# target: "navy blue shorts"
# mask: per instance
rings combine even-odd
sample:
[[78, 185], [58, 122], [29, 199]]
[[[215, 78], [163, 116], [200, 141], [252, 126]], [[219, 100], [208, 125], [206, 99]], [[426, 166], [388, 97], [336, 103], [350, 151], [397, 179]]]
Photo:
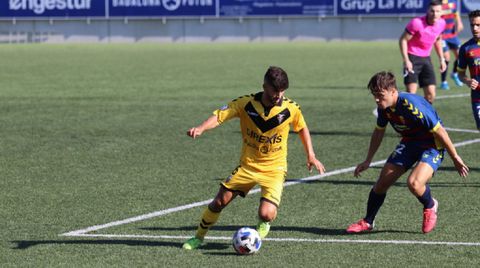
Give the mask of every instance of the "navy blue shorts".
[[446, 52], [450, 50], [450, 49], [454, 50], [458, 50], [460, 48], [461, 44], [461, 42], [459, 38], [458, 37], [455, 37], [451, 38], [442, 40], [442, 46], [443, 52]]
[[418, 142], [400, 142], [392, 153], [389, 157], [387, 162], [395, 165], [404, 167], [406, 171], [411, 168], [415, 164], [418, 162], [424, 162], [428, 164], [433, 168], [434, 172], [438, 169], [444, 158], [444, 153], [445, 149], [427, 148], [421, 148], [422, 143]]

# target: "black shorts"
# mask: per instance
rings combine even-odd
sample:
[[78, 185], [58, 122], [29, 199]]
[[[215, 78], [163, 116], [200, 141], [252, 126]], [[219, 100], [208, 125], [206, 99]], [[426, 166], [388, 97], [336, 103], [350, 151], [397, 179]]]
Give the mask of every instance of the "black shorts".
[[409, 58], [413, 65], [414, 73], [411, 73], [404, 69], [404, 84], [407, 85], [411, 83], [417, 83], [418, 82], [420, 87], [423, 87], [436, 84], [436, 79], [434, 69], [430, 57], [421, 57], [410, 54], [408, 54]]

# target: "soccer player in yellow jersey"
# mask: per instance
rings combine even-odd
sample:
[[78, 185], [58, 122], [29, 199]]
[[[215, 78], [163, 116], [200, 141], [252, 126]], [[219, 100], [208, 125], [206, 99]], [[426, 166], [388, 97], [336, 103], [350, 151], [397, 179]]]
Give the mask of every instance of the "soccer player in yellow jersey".
[[199, 248], [209, 228], [215, 224], [222, 210], [238, 195], [244, 197], [255, 185], [259, 184], [261, 188], [261, 198], [258, 212], [259, 220], [257, 230], [262, 238], [266, 237], [270, 228], [270, 223], [276, 218], [277, 208], [280, 204], [283, 186], [287, 170], [287, 144], [290, 127], [299, 134], [307, 156], [307, 168], [311, 171], [314, 166], [321, 174], [325, 172], [323, 164], [316, 158], [312, 144], [310, 134], [298, 104], [284, 96], [285, 91], [289, 86], [287, 73], [281, 68], [272, 66], [265, 72], [263, 87], [263, 92], [239, 97], [228, 104], [213, 112], [211, 116], [201, 124], [188, 130], [187, 135], [195, 139], [207, 130], [212, 129], [233, 118], [239, 117], [243, 143], [240, 165], [223, 181], [215, 198], [204, 211], [195, 235], [183, 244], [183, 248], [189, 250]]

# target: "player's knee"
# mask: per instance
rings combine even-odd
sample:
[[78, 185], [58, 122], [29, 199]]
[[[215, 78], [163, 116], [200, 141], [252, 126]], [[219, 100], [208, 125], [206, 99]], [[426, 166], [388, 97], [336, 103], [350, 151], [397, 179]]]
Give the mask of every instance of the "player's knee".
[[220, 212], [226, 207], [228, 203], [221, 199], [216, 198], [208, 205], [209, 209], [214, 212]]
[[380, 183], [376, 183], [373, 187], [372, 189], [374, 193], [379, 194], [383, 194], [387, 192], [389, 187], [390, 186], [379, 184]]
[[425, 185], [418, 180], [417, 180], [414, 178], [409, 178], [407, 182], [407, 185], [409, 189], [413, 194], [418, 195], [422, 190]]
[[276, 218], [277, 212], [276, 206], [268, 204], [269, 205], [261, 205], [258, 212], [259, 218], [264, 221], [270, 222], [272, 221]]
[[268, 210], [260, 210], [259, 213], [259, 218], [263, 221], [269, 222], [273, 221], [276, 217], [276, 211]]

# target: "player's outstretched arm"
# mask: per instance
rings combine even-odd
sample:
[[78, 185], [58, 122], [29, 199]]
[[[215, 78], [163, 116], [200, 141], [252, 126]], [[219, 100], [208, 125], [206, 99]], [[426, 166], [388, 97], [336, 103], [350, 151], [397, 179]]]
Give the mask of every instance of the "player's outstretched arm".
[[217, 116], [215, 115], [213, 115], [211, 116], [201, 124], [195, 127], [191, 128], [187, 131], [187, 135], [193, 138], [194, 139], [199, 136], [202, 135], [203, 132], [207, 130], [212, 129], [218, 126], [219, 125]]
[[308, 127], [304, 127], [303, 129], [299, 131], [299, 135], [304, 146], [305, 152], [307, 156], [307, 167], [310, 172], [311, 172], [313, 167], [321, 174], [325, 173], [325, 169], [322, 163], [316, 158], [311, 140], [310, 131], [309, 133]]
[[440, 126], [433, 134], [437, 140], [439, 140], [443, 145], [452, 159], [457, 170], [457, 171], [461, 177], [465, 177], [468, 175], [469, 169], [468, 167], [457, 153], [455, 148], [447, 132], [443, 126]]
[[383, 139], [385, 133], [385, 129], [375, 128], [371, 136], [371, 138], [370, 142], [366, 159], [362, 163], [358, 164], [354, 172], [354, 177], [359, 177], [361, 172], [369, 168], [371, 162]]

